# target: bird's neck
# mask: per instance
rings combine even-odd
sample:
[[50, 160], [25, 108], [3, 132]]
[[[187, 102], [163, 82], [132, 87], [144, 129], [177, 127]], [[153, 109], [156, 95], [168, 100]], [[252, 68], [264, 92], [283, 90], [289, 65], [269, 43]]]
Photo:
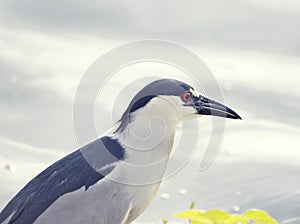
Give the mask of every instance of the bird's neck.
[[119, 142], [125, 150], [124, 162], [120, 166], [120, 173], [118, 178], [122, 177], [126, 183], [132, 183], [135, 185], [140, 185], [156, 183], [160, 183], [165, 172], [170, 153], [173, 147], [174, 138], [178, 119], [172, 113], [165, 110], [161, 111], [167, 107], [156, 108], [143, 107], [136, 113], [132, 113], [127, 117], [123, 116], [120, 126], [116, 130], [114, 136]]
[[125, 182], [136, 185], [153, 184], [160, 183], [164, 175], [171, 150], [172, 150], [175, 132], [175, 126], [170, 124], [158, 117], [149, 118], [148, 116], [139, 117], [141, 116], [131, 119], [127, 126], [121, 131], [117, 132], [115, 137], [118, 138], [119, 142], [125, 149], [125, 157], [123, 165], [121, 169], [124, 174]]
[[156, 162], [160, 160], [165, 159], [169, 156], [173, 146], [174, 137], [177, 123], [176, 118], [170, 116], [159, 116], [150, 112], [144, 114], [144, 116], [137, 116], [133, 115], [128, 121], [127, 125], [123, 129], [116, 132], [117, 137], [122, 145], [126, 148], [130, 158], [139, 161], [139, 163], [143, 163]]

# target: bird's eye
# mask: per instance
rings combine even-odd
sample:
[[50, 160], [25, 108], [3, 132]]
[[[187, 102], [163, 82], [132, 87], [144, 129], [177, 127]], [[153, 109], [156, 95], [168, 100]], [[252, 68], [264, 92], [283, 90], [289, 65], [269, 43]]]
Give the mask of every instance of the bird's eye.
[[191, 98], [192, 96], [190, 92], [186, 92], [182, 94], [181, 97], [182, 101], [184, 102], [188, 102]]

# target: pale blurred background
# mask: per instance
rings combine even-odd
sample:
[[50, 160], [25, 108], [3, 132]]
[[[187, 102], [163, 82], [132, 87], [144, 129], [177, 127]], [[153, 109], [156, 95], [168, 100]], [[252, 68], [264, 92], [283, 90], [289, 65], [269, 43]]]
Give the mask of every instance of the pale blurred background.
[[[17, 1], [0, 0], [0, 110], [1, 114], [0, 125], [0, 209], [2, 209], [12, 196], [33, 177], [54, 161], [78, 147], [73, 129], [72, 108], [77, 85], [85, 72], [94, 61], [105, 52], [128, 42], [145, 39], [160, 39], [175, 42], [195, 52], [209, 67], [222, 88], [226, 104], [231, 106], [243, 117], [243, 121], [226, 121], [226, 129], [220, 151], [214, 163], [203, 172], [199, 171], [199, 161], [196, 154], [188, 164], [175, 175], [165, 181], [157, 197], [149, 208], [136, 222], [141, 223], [159, 223], [162, 218], [186, 209], [192, 201], [196, 201], [196, 208], [206, 209], [217, 208], [239, 213], [252, 208], [264, 209], [282, 223], [300, 223], [300, 144], [299, 140], [300, 126], [300, 75], [300, 2], [291, 0], [283, 1], [274, 0], [182, 1], [93, 1], [85, 2], [76, 0], [70, 1]], [[170, 66], [146, 63], [123, 69], [120, 73], [133, 79], [137, 76], [146, 77], [150, 75], [184, 77], [183, 73]], [[200, 118], [199, 123], [202, 128], [200, 132], [199, 150], [203, 149], [210, 134], [210, 118]], [[111, 117], [112, 104], [108, 95], [107, 101], [99, 101], [97, 112], [104, 118]], [[110, 92], [118, 92], [126, 80], [119, 79], [109, 85]], [[99, 134], [111, 127], [111, 121], [102, 121], [101, 125], [96, 125]], [[119, 116], [129, 102], [123, 102], [119, 112]], [[114, 114], [114, 120], [118, 119], [118, 115]]]

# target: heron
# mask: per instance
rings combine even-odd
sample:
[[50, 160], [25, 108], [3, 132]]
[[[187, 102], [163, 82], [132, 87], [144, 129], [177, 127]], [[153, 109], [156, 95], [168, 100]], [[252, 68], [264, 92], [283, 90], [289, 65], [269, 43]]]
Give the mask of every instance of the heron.
[[128, 224], [134, 221], [149, 205], [158, 191], [167, 166], [168, 160], [174, 145], [174, 138], [178, 124], [187, 120], [207, 115], [217, 116], [234, 119], [242, 119], [237, 113], [228, 107], [201, 94], [190, 85], [176, 79], [158, 79], [144, 86], [133, 98], [118, 122], [111, 130], [52, 164], [24, 186], [9, 202], [0, 214], [0, 224], [79, 224], [83, 223], [104, 224]]

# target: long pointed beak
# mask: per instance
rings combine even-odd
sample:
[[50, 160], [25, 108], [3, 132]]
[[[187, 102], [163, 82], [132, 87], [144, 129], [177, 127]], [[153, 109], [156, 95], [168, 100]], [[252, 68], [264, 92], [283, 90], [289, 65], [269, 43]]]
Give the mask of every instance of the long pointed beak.
[[200, 114], [205, 115], [209, 115], [223, 117], [234, 119], [238, 119], [240, 120], [242, 119], [236, 112], [222, 104], [202, 96], [200, 96], [200, 97], [194, 100], [194, 106], [197, 110], [197, 113]]

